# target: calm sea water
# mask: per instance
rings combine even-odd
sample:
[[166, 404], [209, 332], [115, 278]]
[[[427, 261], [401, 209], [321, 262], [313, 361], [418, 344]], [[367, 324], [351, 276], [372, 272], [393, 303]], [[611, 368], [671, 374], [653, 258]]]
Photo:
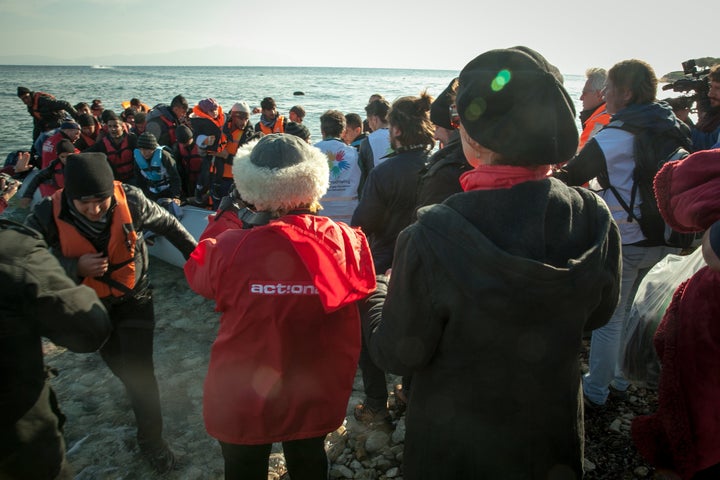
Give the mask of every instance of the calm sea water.
[[[281, 114], [286, 114], [293, 105], [302, 105], [307, 113], [304, 123], [311, 130], [313, 141], [320, 141], [319, 117], [327, 109], [336, 109], [345, 113], [356, 112], [364, 118], [364, 107], [370, 94], [380, 93], [390, 100], [407, 95], [417, 95], [426, 88], [432, 96], [438, 96], [458, 71], [385, 69], [293, 67], [124, 67], [0, 66], [0, 162], [11, 151], [29, 148], [32, 136], [32, 120], [23, 104], [16, 96], [17, 86], [24, 86], [34, 91], [43, 91], [74, 104], [83, 101], [89, 103], [96, 98], [102, 99], [105, 108], [121, 112], [120, 103], [135, 97], [152, 106], [158, 103], [169, 103], [176, 94], [183, 94], [191, 105], [204, 98], [213, 97], [227, 110], [237, 101], [244, 100], [252, 107], [258, 105], [263, 97], [270, 96], [274, 98]], [[585, 80], [582, 76], [566, 75], [565, 85], [579, 108], [579, 96]], [[254, 124], [260, 117], [255, 114], [251, 119]], [[295, 96], [295, 91], [301, 91], [305, 95]]]

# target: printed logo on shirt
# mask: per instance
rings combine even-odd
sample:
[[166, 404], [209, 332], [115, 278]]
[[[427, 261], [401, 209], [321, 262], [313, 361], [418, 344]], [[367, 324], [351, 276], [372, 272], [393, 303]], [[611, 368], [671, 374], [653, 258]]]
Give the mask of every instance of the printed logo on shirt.
[[350, 164], [345, 158], [345, 150], [340, 150], [336, 152], [328, 151], [324, 152], [328, 158], [328, 165], [330, 172], [330, 178], [338, 178], [342, 173], [350, 168]]
[[250, 293], [258, 295], [317, 295], [320, 293], [313, 284], [308, 282], [293, 283], [275, 282], [255, 282], [250, 284]]

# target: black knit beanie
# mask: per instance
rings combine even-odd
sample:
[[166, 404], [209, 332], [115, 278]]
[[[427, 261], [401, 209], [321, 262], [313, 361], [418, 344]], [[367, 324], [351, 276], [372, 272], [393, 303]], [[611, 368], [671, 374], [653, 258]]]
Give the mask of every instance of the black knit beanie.
[[113, 194], [114, 184], [114, 178], [112, 170], [105, 154], [101, 153], [81, 153], [68, 156], [64, 171], [65, 193], [68, 198], [81, 200], [95, 198], [101, 199], [109, 197]]
[[311, 133], [309, 129], [304, 125], [300, 123], [293, 122], [287, 121], [285, 128], [285, 133], [296, 136], [306, 141], [310, 140]]
[[31, 94], [31, 92], [28, 88], [20, 86], [17, 89], [17, 95], [18, 97], [22, 97], [27, 94]]
[[565, 162], [575, 154], [578, 142], [578, 132], [575, 122], [575, 110], [572, 100], [562, 84], [562, 77], [557, 68], [548, 63], [542, 55], [526, 47], [515, 47], [507, 49], [492, 50], [478, 56], [465, 66], [460, 74], [456, 102], [462, 125], [471, 138], [483, 146], [501, 155], [511, 165], [544, 165]]

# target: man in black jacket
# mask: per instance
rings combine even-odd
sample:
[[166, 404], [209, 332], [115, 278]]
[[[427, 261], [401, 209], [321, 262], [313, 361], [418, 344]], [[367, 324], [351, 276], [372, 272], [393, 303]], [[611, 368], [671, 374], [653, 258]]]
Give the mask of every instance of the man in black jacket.
[[28, 111], [33, 118], [34, 123], [33, 134], [33, 143], [42, 132], [59, 127], [62, 122], [66, 117], [66, 112], [77, 120], [78, 114], [71, 104], [66, 101], [58, 100], [52, 95], [42, 92], [34, 92], [25, 87], [21, 86], [17, 88], [17, 95], [27, 107]]
[[82, 153], [69, 156], [65, 168], [65, 187], [37, 205], [26, 222], [40, 232], [71, 278], [94, 289], [108, 310], [113, 326], [112, 335], [100, 351], [105, 362], [126, 388], [137, 422], [137, 439], [140, 450], [156, 471], [163, 473], [172, 469], [175, 463], [174, 455], [162, 437], [162, 420], [157, 381], [155, 377], [152, 357], [153, 349], [154, 316], [152, 294], [148, 279], [148, 254], [142, 231], [149, 230], [166, 237], [187, 259], [197, 243], [194, 239], [174, 217], [156, 203], [146, 198], [138, 188], [113, 180], [113, 173], [103, 153]]
[[65, 446], [62, 434], [62, 428], [65, 418], [59, 410], [56, 398], [48, 382], [47, 368], [43, 364], [42, 336], [75, 352], [91, 352], [99, 349], [110, 333], [111, 326], [106, 309], [91, 288], [73, 282], [48, 250], [40, 234], [32, 229], [7, 220], [0, 220], [0, 293], [0, 393], [0, 479], [44, 479], [69, 478], [64, 460]]

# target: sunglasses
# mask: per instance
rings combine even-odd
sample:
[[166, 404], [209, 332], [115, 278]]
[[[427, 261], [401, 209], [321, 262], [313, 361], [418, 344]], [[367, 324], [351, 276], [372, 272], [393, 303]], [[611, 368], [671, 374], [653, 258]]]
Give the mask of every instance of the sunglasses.
[[449, 112], [450, 124], [453, 129], [455, 129], [459, 128], [460, 124], [460, 119], [459, 114], [457, 108], [455, 104], [453, 104], [449, 106]]

